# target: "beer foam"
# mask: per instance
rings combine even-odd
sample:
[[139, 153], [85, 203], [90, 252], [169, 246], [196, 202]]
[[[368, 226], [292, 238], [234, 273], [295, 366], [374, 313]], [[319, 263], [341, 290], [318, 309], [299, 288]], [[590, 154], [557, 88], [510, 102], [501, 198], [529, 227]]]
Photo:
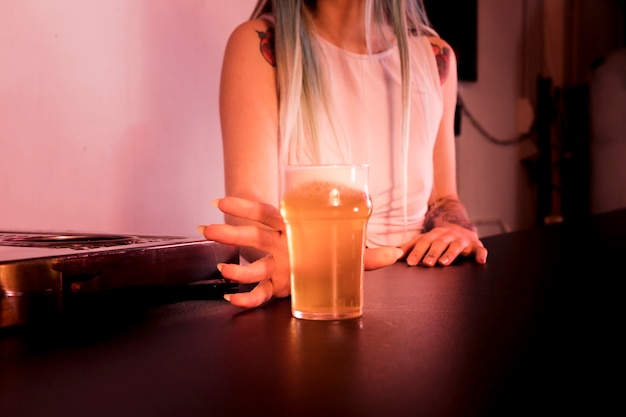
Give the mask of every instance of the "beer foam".
[[332, 206], [336, 206], [342, 203], [350, 202], [363, 201], [367, 199], [367, 195], [365, 191], [352, 187], [347, 186], [343, 184], [325, 181], [311, 181], [300, 185], [287, 191], [282, 199], [293, 201], [299, 201], [299, 204], [326, 202], [330, 201]]
[[283, 167], [283, 172], [284, 190], [290, 189], [297, 185], [315, 181], [326, 182], [336, 184], [343, 184], [349, 187], [359, 187], [359, 184], [367, 184], [367, 178], [368, 172], [367, 165], [325, 165], [317, 166], [298, 165]]

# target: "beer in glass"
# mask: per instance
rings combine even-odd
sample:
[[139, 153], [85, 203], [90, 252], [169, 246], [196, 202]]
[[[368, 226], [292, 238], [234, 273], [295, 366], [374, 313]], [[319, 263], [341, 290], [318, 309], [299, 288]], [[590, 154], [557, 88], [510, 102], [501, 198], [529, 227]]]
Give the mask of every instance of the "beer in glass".
[[367, 221], [371, 214], [372, 206], [368, 188], [368, 165], [305, 165], [283, 166], [281, 180], [282, 189], [280, 207], [281, 214], [285, 222], [289, 251], [291, 274], [291, 299], [293, 316], [300, 319], [335, 320], [361, 317], [363, 308], [363, 282], [364, 266], [363, 262]]

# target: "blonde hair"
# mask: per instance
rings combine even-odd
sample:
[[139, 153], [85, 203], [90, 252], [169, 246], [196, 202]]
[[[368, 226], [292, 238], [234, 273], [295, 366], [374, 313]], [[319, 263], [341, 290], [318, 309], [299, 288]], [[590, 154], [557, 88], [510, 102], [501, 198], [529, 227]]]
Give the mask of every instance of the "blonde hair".
[[[316, 0], [259, 0], [251, 16], [251, 20], [267, 14], [273, 16], [275, 28], [275, 45], [277, 80], [277, 87], [279, 98], [279, 108], [280, 162], [286, 163], [295, 155], [301, 155], [303, 151], [309, 159], [315, 162], [321, 162], [318, 129], [319, 115], [326, 113], [332, 121], [327, 92], [316, 52], [316, 41], [312, 15], [316, 6]], [[408, 39], [410, 35], [434, 35], [421, 0], [365, 0], [365, 28], [371, 27], [370, 23], [374, 23], [382, 33], [384, 25], [391, 27], [396, 38], [401, 66], [402, 92], [402, 132], [403, 154], [407, 156], [409, 129], [411, 72], [408, 48]], [[370, 34], [365, 33], [370, 52]], [[341, 148], [341, 143], [337, 143], [337, 147]]]

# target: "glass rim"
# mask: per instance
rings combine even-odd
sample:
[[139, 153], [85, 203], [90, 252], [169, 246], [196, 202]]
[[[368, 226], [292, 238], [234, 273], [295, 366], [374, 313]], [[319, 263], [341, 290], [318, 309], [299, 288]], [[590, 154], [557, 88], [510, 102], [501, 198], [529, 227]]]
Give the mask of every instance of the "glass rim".
[[331, 163], [329, 164], [291, 164], [281, 165], [281, 170], [292, 169], [314, 169], [337, 168], [365, 168], [369, 169], [369, 163]]

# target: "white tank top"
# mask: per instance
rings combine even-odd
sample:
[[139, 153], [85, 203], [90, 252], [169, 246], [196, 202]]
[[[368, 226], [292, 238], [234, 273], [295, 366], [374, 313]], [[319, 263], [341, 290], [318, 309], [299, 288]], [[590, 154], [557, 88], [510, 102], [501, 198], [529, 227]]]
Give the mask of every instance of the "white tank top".
[[[337, 132], [348, 142], [351, 162], [370, 164], [369, 185], [373, 206], [373, 212], [368, 224], [367, 243], [368, 247], [387, 246], [398, 246], [421, 230], [433, 181], [433, 149], [439, 125], [443, 112], [443, 101], [438, 70], [432, 47], [426, 36], [410, 37], [410, 47], [412, 76], [410, 136], [409, 140], [407, 172], [403, 169], [403, 150], [401, 134], [402, 114], [402, 103], [400, 65], [397, 47], [370, 56], [352, 53], [341, 49], [318, 37], [322, 53], [321, 66], [326, 69], [330, 87], [331, 106]], [[324, 163], [344, 162], [326, 153]], [[404, 181], [408, 181], [405, 199]], [[407, 205], [406, 217], [404, 207], [405, 201]]]

